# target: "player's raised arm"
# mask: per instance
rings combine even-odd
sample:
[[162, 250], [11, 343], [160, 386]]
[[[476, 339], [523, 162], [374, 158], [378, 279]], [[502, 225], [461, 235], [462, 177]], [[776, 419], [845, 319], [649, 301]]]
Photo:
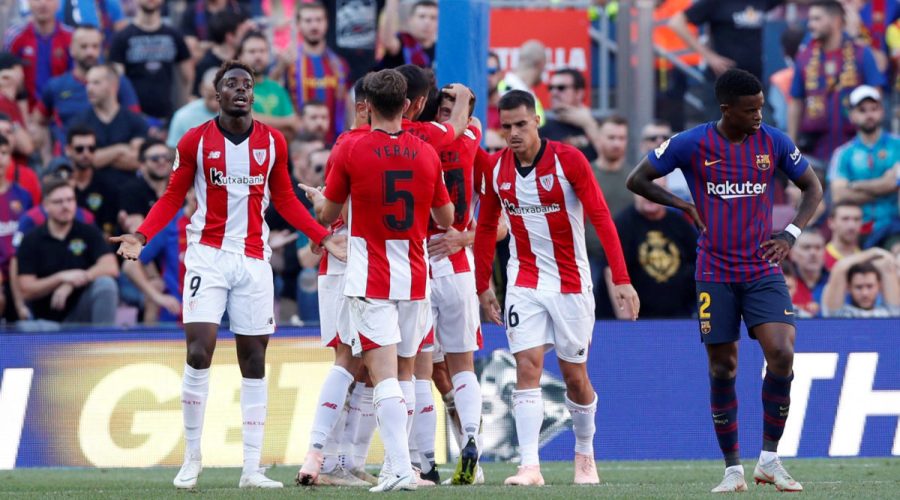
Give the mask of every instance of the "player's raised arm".
[[646, 156], [629, 175], [626, 181], [627, 188], [634, 193], [656, 203], [680, 209], [690, 215], [700, 233], [706, 231], [706, 226], [694, 205], [679, 198], [666, 189], [653, 182], [656, 179], [664, 175], [652, 165]]
[[464, 133], [468, 126], [474, 98], [470, 89], [459, 83], [449, 85], [441, 91], [455, 98], [450, 118], [445, 124], [452, 126], [454, 133], [454, 140]]

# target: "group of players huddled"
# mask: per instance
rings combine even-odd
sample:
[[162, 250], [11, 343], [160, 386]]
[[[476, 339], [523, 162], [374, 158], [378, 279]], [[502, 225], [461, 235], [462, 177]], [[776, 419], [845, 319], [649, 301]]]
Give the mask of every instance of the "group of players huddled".
[[[186, 447], [184, 463], [173, 483], [179, 488], [195, 488], [201, 471], [200, 438], [209, 385], [209, 370], [222, 314], [228, 312], [242, 375], [241, 398], [244, 462], [239, 487], [281, 488], [259, 468], [267, 401], [264, 352], [274, 330], [272, 276], [264, 212], [270, 200], [292, 225], [308, 235], [316, 251], [323, 251], [319, 281], [322, 344], [334, 349], [336, 359], [320, 391], [306, 458], [295, 479], [298, 485], [370, 485], [373, 492], [409, 490], [441, 483], [434, 462], [435, 424], [432, 380], [444, 398], [461, 454], [449, 484], [476, 484], [485, 481], [480, 465], [482, 395], [472, 356], [481, 345], [481, 317], [505, 326], [518, 377], [512, 399], [521, 463], [505, 485], [543, 486], [539, 463], [539, 437], [544, 415], [540, 382], [546, 349], [554, 347], [566, 387], [566, 401], [575, 435], [574, 483], [599, 484], [593, 448], [597, 399], [585, 366], [594, 327], [594, 302], [584, 232], [586, 217], [598, 230], [612, 273], [617, 304], [637, 318], [641, 304], [628, 276], [616, 229], [587, 159], [573, 146], [540, 139], [533, 95], [510, 90], [499, 101], [500, 119], [508, 147], [490, 156], [481, 149], [481, 124], [472, 115], [475, 97], [463, 84], [437, 89], [428, 72], [411, 65], [370, 73], [355, 85], [355, 127], [339, 136], [327, 164], [325, 187], [300, 185], [314, 206], [315, 220], [294, 194], [287, 168], [287, 146], [280, 132], [252, 119], [253, 72], [234, 61], [223, 64], [214, 80], [221, 114], [180, 138], [169, 187], [135, 233], [114, 238], [123, 257], [136, 260], [142, 248], [175, 214], [192, 186], [199, 206], [191, 219], [185, 263], [184, 320], [187, 348], [182, 395]], [[715, 86], [723, 117], [672, 138], [643, 160], [629, 177], [628, 188], [653, 201], [684, 210], [700, 229], [697, 273], [700, 332], [709, 353], [712, 415], [727, 470], [716, 491], [746, 491], [737, 443], [737, 402], [734, 386], [740, 317], [763, 349], [769, 367], [763, 384], [764, 446], [753, 478], [791, 492], [803, 488], [787, 474], [775, 452], [787, 418], [795, 331], [790, 301], [779, 266], [821, 197], [821, 185], [786, 135], [761, 123], [762, 87], [750, 73], [733, 69], [722, 75]], [[803, 191], [803, 201], [792, 226], [771, 234], [771, 186], [775, 168], [782, 169]], [[510, 233], [505, 305], [502, 311], [490, 283], [495, 244]], [[684, 171], [697, 205], [683, 202], [652, 181], [678, 167]], [[363, 467], [376, 421], [386, 451], [379, 477], [368, 474]]]

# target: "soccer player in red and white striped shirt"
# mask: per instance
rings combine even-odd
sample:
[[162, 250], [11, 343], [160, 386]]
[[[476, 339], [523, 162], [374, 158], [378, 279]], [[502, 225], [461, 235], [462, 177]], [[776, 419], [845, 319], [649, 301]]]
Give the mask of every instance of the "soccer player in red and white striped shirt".
[[596, 228], [611, 266], [616, 297], [620, 307], [629, 302], [636, 320], [639, 308], [638, 296], [630, 283], [617, 232], [587, 159], [574, 147], [557, 142], [539, 139], [534, 97], [529, 93], [515, 90], [504, 95], [499, 102], [501, 124], [507, 135], [508, 148], [502, 151], [485, 175], [485, 193], [482, 199], [475, 239], [476, 287], [481, 304], [490, 319], [501, 322], [498, 301], [489, 286], [498, 219], [502, 209], [508, 216], [511, 236], [505, 313], [508, 341], [517, 363], [517, 383], [513, 395], [513, 407], [522, 462], [517, 473], [504, 482], [508, 485], [544, 485], [538, 458], [538, 440], [543, 418], [543, 404], [540, 386], [545, 347], [555, 346], [561, 371], [567, 387], [566, 405], [572, 415], [575, 438], [575, 483], [594, 484], [599, 482], [593, 455], [593, 441], [597, 398], [586, 371], [587, 354], [594, 326], [594, 302], [584, 237], [585, 215]]
[[406, 103], [406, 80], [396, 70], [384, 70], [367, 76], [364, 84], [370, 113], [372, 131], [341, 150], [327, 179], [320, 219], [326, 223], [334, 222], [349, 196], [349, 248], [344, 290], [349, 306], [349, 321], [354, 352], [361, 353], [374, 385], [374, 402], [381, 434], [386, 450], [385, 466], [390, 474], [382, 474], [382, 482], [369, 491], [388, 491], [417, 488], [407, 445], [407, 406], [398, 379], [398, 358], [414, 359], [431, 319], [426, 241], [427, 226], [432, 214], [438, 224], [452, 233], [453, 207], [442, 178], [439, 158], [432, 147], [402, 129], [402, 112]]
[[273, 279], [269, 262], [268, 229], [263, 216], [271, 198], [284, 218], [313, 241], [341, 258], [346, 255], [346, 243], [332, 236], [312, 218], [294, 194], [287, 168], [287, 145], [281, 133], [253, 119], [251, 114], [254, 78], [251, 68], [232, 60], [222, 65], [214, 80], [221, 111], [219, 116], [191, 130], [179, 141], [169, 186], [135, 233], [109, 239], [121, 244], [117, 254], [136, 261], [145, 243], [166, 226], [183, 204], [187, 192], [193, 185], [197, 199], [197, 208], [187, 229], [188, 247], [185, 257], [185, 277], [183, 318], [187, 340], [187, 356], [182, 389], [182, 403], [186, 439], [185, 462], [174, 481], [176, 488], [195, 488], [201, 469], [200, 439], [209, 384], [209, 370], [222, 314], [227, 310], [235, 340], [242, 377], [241, 395], [244, 453], [244, 464], [239, 486], [243, 488], [281, 488], [282, 483], [268, 479], [259, 468], [267, 401], [267, 384], [265, 376], [265, 354], [269, 336], [274, 332]]

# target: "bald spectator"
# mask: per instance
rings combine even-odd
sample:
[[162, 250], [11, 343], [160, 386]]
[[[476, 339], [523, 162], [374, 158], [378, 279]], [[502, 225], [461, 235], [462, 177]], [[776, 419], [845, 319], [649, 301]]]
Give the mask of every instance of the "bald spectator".
[[216, 98], [216, 91], [213, 84], [215, 75], [219, 68], [210, 68], [203, 74], [199, 89], [200, 99], [193, 100], [176, 111], [171, 120], [166, 142], [170, 148], [175, 148], [180, 140], [187, 131], [217, 116], [219, 111], [219, 104]]
[[[542, 80], [543, 72], [546, 66], [546, 47], [538, 40], [528, 40], [519, 49], [517, 66], [508, 71], [498, 85], [500, 95], [504, 94], [510, 90], [522, 90], [534, 94], [533, 87], [537, 86]], [[541, 119], [541, 126], [545, 124], [545, 114], [543, 104], [535, 95], [535, 111]]]
[[427, 68], [434, 66], [436, 49], [438, 14], [438, 6], [436, 1], [430, 0], [419, 0], [414, 3], [407, 19], [407, 31], [402, 31], [400, 27], [400, 0], [386, 0], [383, 15], [379, 29], [379, 40], [384, 48], [385, 53], [378, 67], [383, 68], [394, 68], [407, 64], [411, 64]]

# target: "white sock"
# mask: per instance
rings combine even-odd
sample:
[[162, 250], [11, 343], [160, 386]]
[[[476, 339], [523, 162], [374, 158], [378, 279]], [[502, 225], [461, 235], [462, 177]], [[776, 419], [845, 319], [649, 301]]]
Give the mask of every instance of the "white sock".
[[360, 401], [362, 397], [362, 390], [365, 384], [361, 382], [356, 382], [353, 387], [350, 394], [341, 438], [340, 457], [341, 466], [350, 471], [356, 467], [353, 455], [353, 440], [357, 430], [360, 419]]
[[432, 380], [415, 380], [415, 394], [416, 398], [415, 417], [413, 424], [413, 431], [419, 454], [421, 458], [421, 470], [425, 473], [430, 472], [434, 462], [435, 440], [437, 417], [434, 406], [432, 387]]
[[734, 471], [739, 472], [742, 476], [744, 473], [743, 465], [739, 464], [738, 465], [730, 466], [731, 467], [726, 467], [725, 472], [726, 475], [731, 472]]
[[406, 423], [407, 435], [408, 437], [412, 435], [412, 428], [415, 417], [416, 400], [415, 387], [414, 381], [400, 381], [399, 386], [403, 395], [407, 409], [407, 419]]
[[327, 375], [321, 389], [315, 412], [310, 438], [309, 449], [322, 452], [333, 429], [341, 416], [349, 387], [353, 380], [353, 376], [346, 370], [339, 366], [332, 366]]
[[340, 464], [340, 451], [342, 444], [341, 439], [343, 436], [343, 429], [345, 425], [347, 413], [345, 406], [342, 406], [339, 418], [334, 427], [328, 435], [323, 451], [324, 459], [321, 472], [326, 473], [331, 473]]
[[767, 464], [778, 458], [777, 452], [766, 451], [764, 450], [760, 452], [759, 461], [762, 464]]
[[575, 452], [590, 455], [592, 458], [594, 454], [593, 445], [593, 440], [595, 433], [595, 417], [598, 398], [594, 392], [593, 402], [588, 405], [580, 405], [573, 402], [565, 395], [565, 404], [571, 415], [573, 423], [573, 430], [576, 439], [575, 444]]
[[[479, 382], [474, 372], [468, 371], [458, 373], [452, 377], [452, 381], [454, 389], [454, 398], [464, 436], [461, 439], [467, 442], [469, 437], [473, 437], [477, 435], [480, 425], [482, 410], [482, 396]], [[464, 442], [461, 446], [465, 446]]]
[[201, 452], [201, 438], [206, 404], [209, 388], [209, 369], [195, 369], [185, 364], [183, 376], [182, 395], [182, 408], [186, 442], [185, 457], [199, 459]]
[[410, 461], [404, 423], [406, 422], [407, 408], [403, 401], [404, 395], [396, 378], [382, 380], [374, 389], [373, 394], [374, 405], [380, 433], [385, 449], [386, 458], [390, 465], [391, 472], [397, 476], [411, 474]]
[[241, 389], [242, 430], [244, 459], [243, 464], [243, 474], [255, 473], [259, 468], [263, 441], [267, 407], [267, 379], [253, 379], [243, 378]]
[[543, 422], [544, 412], [541, 388], [518, 390], [513, 390], [513, 408], [522, 466], [539, 465], [538, 447], [540, 430]]
[[356, 467], [364, 467], [366, 463], [369, 448], [377, 423], [373, 401], [374, 388], [370, 387], [364, 387], [362, 393], [359, 406], [360, 412], [360, 416], [357, 429], [353, 439], [353, 459]]

